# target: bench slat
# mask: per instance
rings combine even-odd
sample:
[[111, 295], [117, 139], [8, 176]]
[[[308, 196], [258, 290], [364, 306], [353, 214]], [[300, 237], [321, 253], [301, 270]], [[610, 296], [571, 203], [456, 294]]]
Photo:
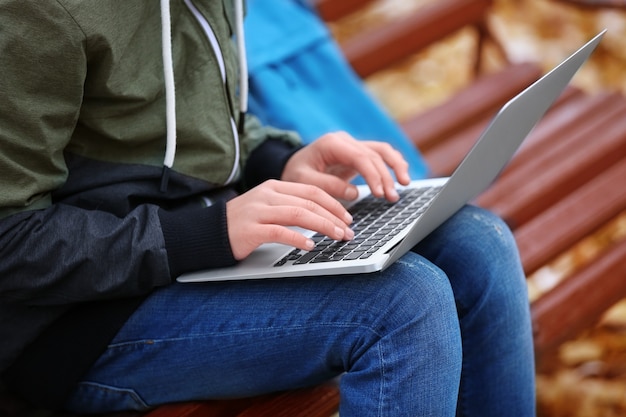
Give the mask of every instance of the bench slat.
[[480, 76], [468, 86], [455, 94], [454, 98], [421, 113], [402, 122], [401, 127], [420, 151], [427, 152], [446, 137], [472, 124], [477, 120], [492, 116], [496, 109], [539, 77], [542, 72], [537, 65], [530, 63], [509, 65], [501, 71]]
[[[489, 115], [481, 118], [477, 118], [474, 123], [446, 138], [435, 146], [424, 152], [424, 157], [434, 176], [446, 176], [450, 175], [476, 142], [489, 123], [500, 106], [494, 108]], [[564, 103], [577, 97], [582, 97], [583, 93], [579, 90], [574, 88], [568, 88], [558, 99], [554, 106], [547, 112], [548, 116], [557, 107]], [[526, 140], [533, 140], [529, 136]]]
[[256, 404], [237, 416], [238, 417], [327, 417], [338, 411], [339, 403], [339, 391], [337, 386], [332, 384], [327, 384], [304, 390], [291, 391], [275, 396], [261, 404]]
[[333, 22], [349, 15], [357, 11], [373, 1], [374, 0], [313, 0], [313, 3], [323, 20], [327, 22]]
[[498, 184], [479, 197], [478, 203], [490, 208], [515, 227], [521, 225], [547, 207], [553, 204], [597, 174], [626, 155], [626, 119], [623, 115], [626, 111], [626, 101], [612, 112], [608, 108], [606, 113], [610, 118], [599, 117], [581, 120], [576, 131], [568, 136], [559, 136], [548, 152], [537, 154], [533, 160], [516, 170], [516, 175], [503, 176]]
[[623, 102], [624, 98], [617, 93], [599, 93], [588, 97], [588, 99], [581, 99], [585, 96], [581, 93], [567, 105], [556, 104], [554, 110], [548, 113], [548, 116], [543, 119], [525, 141], [513, 159], [503, 171], [502, 176], [506, 176], [511, 172], [516, 170], [519, 166], [529, 164], [538, 155], [546, 153], [561, 136], [568, 136], [575, 133], [580, 120], [592, 119], [597, 117]]
[[397, 19], [392, 23], [373, 28], [341, 43], [341, 48], [344, 54], [356, 72], [364, 78], [378, 71], [400, 62], [409, 56], [464, 27], [482, 22], [487, 11], [492, 4], [492, 0], [461, 0], [451, 1], [441, 0], [430, 4], [426, 5], [402, 19]]
[[143, 417], [327, 417], [338, 411], [339, 403], [339, 393], [338, 388], [333, 382], [314, 387], [255, 397], [238, 399], [180, 403], [161, 406], [147, 414]]
[[587, 236], [591, 234], [620, 214], [626, 207], [626, 187], [615, 187], [626, 179], [626, 158], [576, 191], [516, 230], [514, 232], [526, 274], [531, 274]]
[[532, 304], [532, 313], [535, 335], [535, 345], [539, 366], [547, 353], [553, 351], [564, 342], [577, 336], [584, 330], [594, 325], [608, 308], [622, 299], [626, 293], [626, 261], [626, 239], [624, 239], [583, 269], [579, 270], [576, 274], [568, 278], [554, 289], [543, 295]]

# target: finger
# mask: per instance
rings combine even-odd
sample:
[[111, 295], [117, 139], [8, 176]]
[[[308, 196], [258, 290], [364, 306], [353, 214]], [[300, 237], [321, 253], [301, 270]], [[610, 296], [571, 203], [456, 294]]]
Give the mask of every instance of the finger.
[[[302, 207], [321, 216], [329, 219], [339, 226], [345, 226], [350, 224], [353, 220], [351, 215], [339, 201], [319, 186], [312, 184], [305, 184], [285, 182], [280, 181], [272, 184], [276, 193], [272, 196], [267, 198], [269, 204], [274, 205], [282, 205]], [[326, 176], [322, 173], [321, 176]]]
[[361, 175], [368, 185], [373, 195], [380, 198], [384, 197], [391, 201], [396, 201], [399, 197], [395, 189], [395, 181], [389, 170], [387, 165], [381, 154], [377, 151], [376, 147], [367, 146], [361, 147], [354, 152], [352, 162], [355, 168]]
[[265, 242], [273, 242], [295, 247], [299, 249], [309, 251], [313, 249], [316, 243], [311, 239], [298, 232], [283, 226], [277, 225], [266, 225], [262, 228], [263, 240]]
[[395, 189], [395, 181], [389, 170], [387, 165], [380, 155], [377, 152], [373, 158], [372, 156], [372, 163], [376, 171], [374, 179], [379, 185], [377, 185], [378, 189], [382, 189], [377, 196], [386, 198], [391, 201], [396, 201], [400, 198]]
[[262, 223], [283, 225], [290, 226], [296, 226], [322, 233], [334, 239], [339, 240], [344, 238], [350, 234], [349, 228], [349, 224], [328, 211], [313, 201], [291, 196], [286, 196], [281, 199], [283, 204], [276, 204], [269, 206], [267, 210], [260, 213], [257, 216], [258, 221]]
[[320, 215], [303, 207], [297, 206], [275, 206], [259, 216], [259, 222], [266, 224], [275, 224], [285, 226], [295, 226], [317, 232], [325, 235], [335, 240], [350, 240], [355, 235], [348, 226], [342, 223], [338, 224], [331, 219]]
[[409, 165], [401, 152], [394, 148], [390, 144], [379, 142], [369, 142], [374, 149], [380, 154], [385, 162], [391, 169], [394, 173], [398, 182], [401, 184], [406, 185], [410, 182], [410, 178], [408, 170]]
[[[410, 178], [408, 174], [408, 164], [400, 152], [396, 151], [390, 144], [379, 142], [368, 142], [367, 146], [371, 148], [381, 159], [375, 158], [373, 161], [377, 169], [380, 176], [380, 183], [383, 189], [383, 193], [386, 198], [391, 201], [397, 201], [399, 198], [396, 188], [396, 183], [389, 169], [395, 173], [397, 182], [405, 185], [410, 182]], [[375, 184], [378, 179], [375, 177], [370, 180]]]
[[[369, 186], [373, 194], [378, 197], [383, 197], [385, 192], [381, 178], [382, 172], [387, 170], [384, 167], [384, 162], [381, 157], [376, 151], [367, 146], [365, 142], [358, 141], [347, 134], [343, 132], [337, 132], [323, 137], [317, 141], [327, 141], [333, 145], [327, 148], [327, 153], [326, 162], [328, 166], [332, 166], [337, 165], [349, 168], [363, 177]], [[338, 183], [334, 182], [327, 177], [324, 181], [324, 189], [333, 189], [330, 187], [337, 187], [333, 190], [336, 194], [340, 187]], [[348, 191], [344, 183], [344, 192]]]

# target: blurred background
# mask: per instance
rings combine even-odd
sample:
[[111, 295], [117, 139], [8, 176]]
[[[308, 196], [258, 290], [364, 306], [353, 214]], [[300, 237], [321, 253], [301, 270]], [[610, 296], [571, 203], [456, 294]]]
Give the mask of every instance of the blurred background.
[[[507, 58], [512, 62], [525, 61], [537, 62], [547, 71], [605, 27], [608, 31], [599, 48], [572, 82], [581, 88], [590, 91], [612, 90], [626, 93], [626, 1], [612, 1], [616, 8], [586, 8], [564, 0], [495, 0], [489, 25], [492, 32], [504, 48]], [[626, 416], [626, 301], [622, 301], [608, 311], [597, 326], [562, 346], [549, 369], [537, 375], [539, 417], [609, 417]], [[434, 46], [403, 63], [367, 79], [367, 86], [395, 119], [400, 120], [439, 103], [471, 81], [476, 43], [475, 33], [469, 29]], [[553, 286], [570, 269], [578, 267], [600, 250], [605, 242], [626, 236], [626, 215], [622, 215], [615, 222], [551, 264], [529, 277], [528, 283], [531, 301]], [[330, 28], [340, 41], [365, 28], [402, 15], [435, 0], [379, 0], [366, 12], [344, 19]], [[487, 50], [485, 65], [487, 71], [499, 68], [504, 63], [496, 49]]]

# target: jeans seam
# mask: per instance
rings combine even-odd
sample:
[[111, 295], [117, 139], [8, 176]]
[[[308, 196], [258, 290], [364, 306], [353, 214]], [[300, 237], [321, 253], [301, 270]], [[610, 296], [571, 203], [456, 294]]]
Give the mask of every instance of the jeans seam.
[[98, 382], [86, 380], [79, 382], [77, 389], [81, 389], [82, 388], [87, 389], [87, 388], [104, 392], [115, 394], [125, 394], [130, 396], [138, 405], [140, 407], [145, 410], [148, 410], [150, 407], [142, 397], [135, 389], [131, 388], [122, 387], [99, 383]]
[[164, 343], [182, 341], [198, 338], [212, 337], [216, 337], [232, 335], [250, 334], [262, 331], [287, 330], [322, 328], [332, 327], [349, 328], [360, 327], [369, 331], [378, 338], [382, 338], [379, 332], [371, 326], [361, 323], [353, 323], [339, 324], [330, 322], [328, 323], [318, 323], [313, 326], [309, 325], [266, 327], [261, 327], [242, 330], [224, 332], [191, 334], [183, 337], [173, 337], [156, 339], [156, 338], [151, 339], [149, 338], [137, 340], [113, 343], [108, 346], [106, 350], [114, 350], [135, 347], [133, 346], [150, 345], [160, 343]]
[[379, 342], [378, 350], [379, 354], [379, 359], [380, 363], [379, 363], [381, 375], [381, 379], [380, 396], [378, 401], [379, 405], [378, 416], [383, 417], [384, 413], [383, 411], [386, 407], [387, 402], [385, 397], [387, 397], [385, 393], [387, 389], [386, 373], [385, 362], [385, 357], [382, 345], [382, 338]]

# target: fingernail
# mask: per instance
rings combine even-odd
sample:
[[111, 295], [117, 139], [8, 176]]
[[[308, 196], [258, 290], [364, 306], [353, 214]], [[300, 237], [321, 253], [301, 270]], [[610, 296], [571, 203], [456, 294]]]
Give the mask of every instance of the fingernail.
[[354, 238], [355, 234], [353, 230], [349, 228], [346, 228], [344, 232], [344, 240], [351, 240]]
[[347, 188], [345, 192], [344, 199], [351, 201], [358, 197], [358, 191], [354, 188], [351, 187]]
[[307, 249], [310, 250], [314, 248], [315, 246], [315, 244], [313, 240], [311, 239], [307, 239], [307, 241], [305, 243]]
[[395, 189], [393, 189], [389, 192], [389, 196], [393, 201], [397, 201], [400, 197], [398, 193]]
[[347, 211], [344, 215], [344, 220], [347, 224], [351, 224], [353, 221], [353, 216], [348, 212]]

